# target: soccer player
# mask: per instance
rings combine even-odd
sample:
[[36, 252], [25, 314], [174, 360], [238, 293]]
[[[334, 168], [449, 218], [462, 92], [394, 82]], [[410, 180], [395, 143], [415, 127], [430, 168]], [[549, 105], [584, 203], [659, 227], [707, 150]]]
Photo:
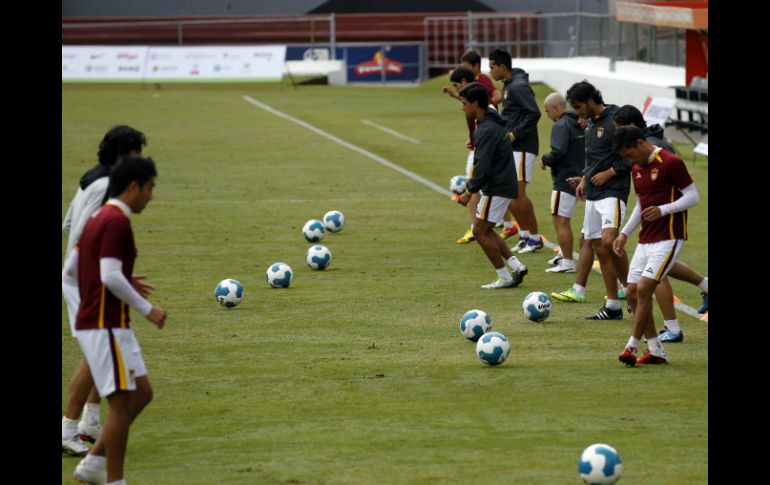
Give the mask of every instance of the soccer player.
[[617, 280], [626, 281], [628, 270], [628, 260], [624, 253], [620, 255], [613, 252], [612, 245], [617, 235], [623, 218], [630, 189], [630, 182], [629, 178], [630, 166], [613, 148], [612, 139], [615, 129], [612, 118], [618, 107], [614, 105], [606, 105], [599, 91], [586, 80], [573, 84], [567, 91], [566, 99], [579, 115], [589, 120], [586, 131], [586, 160], [582, 178], [576, 189], [576, 197], [586, 201], [585, 214], [583, 227], [585, 239], [591, 242], [593, 248], [598, 256], [607, 294], [607, 301], [595, 314], [587, 316], [587, 320], [622, 320], [622, 310], [618, 295]]
[[[104, 203], [111, 168], [125, 157], [141, 155], [142, 147], [147, 143], [144, 133], [128, 126], [120, 125], [112, 128], [105, 134], [99, 145], [98, 154], [99, 163], [88, 171], [81, 177], [77, 191], [67, 211], [63, 225], [63, 231], [68, 237], [65, 259], [73, 250], [88, 219]], [[82, 358], [70, 382], [66, 407], [62, 420], [62, 452], [75, 456], [84, 456], [89, 450], [83, 440], [94, 442], [101, 431], [100, 420], [100, 397], [94, 388], [87, 362]], [[75, 337], [75, 321], [80, 300], [77, 281], [62, 274], [62, 293], [67, 307], [72, 336]], [[82, 418], [77, 422], [83, 409]]]
[[577, 200], [574, 187], [567, 180], [581, 175], [585, 162], [585, 132], [579, 123], [577, 114], [567, 111], [566, 99], [560, 94], [555, 92], [548, 95], [544, 102], [544, 109], [547, 115], [554, 123], [551, 134], [551, 152], [544, 154], [541, 160], [541, 168], [550, 167], [553, 186], [551, 201], [551, 213], [562, 256], [561, 260], [554, 266], [544, 271], [553, 273], [575, 273], [575, 263], [571, 256], [574, 241], [570, 223]]
[[511, 202], [511, 209], [518, 223], [520, 239], [512, 251], [522, 254], [537, 251], [543, 247], [543, 242], [538, 232], [537, 221], [532, 203], [526, 193], [526, 186], [531, 180], [539, 148], [539, 141], [537, 129], [537, 123], [541, 115], [533, 90], [529, 83], [529, 75], [520, 68], [512, 68], [512, 61], [510, 53], [497, 48], [489, 56], [490, 74], [494, 80], [503, 80], [503, 108], [500, 116], [506, 121], [513, 150], [518, 182], [518, 197]]
[[75, 323], [76, 337], [90, 368], [93, 382], [100, 395], [108, 400], [109, 410], [102, 432], [88, 453], [75, 469], [75, 478], [86, 483], [116, 485], [124, 485], [123, 466], [130, 425], [152, 398], [152, 391], [139, 345], [130, 326], [129, 305], [159, 328], [163, 328], [167, 315], [165, 309], [153, 305], [144, 298], [149, 295], [151, 287], [145, 284], [138, 292], [131, 283], [136, 253], [129, 215], [141, 213], [152, 198], [157, 173], [154, 162], [150, 158], [129, 157], [117, 164], [110, 173], [109, 188], [110, 198], [86, 223], [76, 248], [65, 261], [64, 274], [78, 281], [81, 299]]
[[[481, 192], [473, 228], [475, 238], [496, 270], [498, 278], [492, 283], [483, 285], [482, 288], [490, 289], [516, 287], [520, 284], [527, 273], [527, 269], [514, 255], [500, 235], [494, 231], [494, 225], [502, 221], [503, 215], [511, 200], [517, 197], [516, 171], [513, 162], [513, 152], [507, 133], [506, 123], [494, 109], [488, 107], [488, 96], [483, 86], [475, 82], [460, 90], [463, 112], [477, 120], [477, 127], [473, 139], [475, 147], [473, 173], [467, 184], [466, 192], [461, 195], [459, 202], [466, 205], [474, 192]], [[513, 271], [509, 271], [506, 260]]]
[[[613, 243], [613, 252], [619, 256], [625, 253], [624, 247], [632, 231], [641, 224], [639, 241], [630, 265], [628, 276], [628, 298], [634, 309], [631, 335], [624, 350], [618, 357], [620, 361], [629, 366], [640, 364], [666, 364], [669, 358], [656, 333], [652, 310], [652, 297], [658, 284], [666, 275], [677, 258], [687, 237], [687, 209], [699, 203], [698, 193], [682, 159], [646, 141], [643, 130], [633, 125], [618, 127], [613, 138], [613, 145], [619, 154], [633, 163], [631, 174], [637, 196], [637, 202], [627, 223]], [[648, 348], [641, 357], [637, 356], [642, 334], [647, 339]]]

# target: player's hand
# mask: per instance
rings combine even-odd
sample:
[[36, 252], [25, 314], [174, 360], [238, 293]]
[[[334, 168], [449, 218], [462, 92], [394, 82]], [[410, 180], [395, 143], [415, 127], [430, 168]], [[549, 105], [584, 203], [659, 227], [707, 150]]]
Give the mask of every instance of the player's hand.
[[464, 206], [467, 206], [472, 194], [466, 190], [463, 194], [461, 194], [458, 200], [458, 203]]
[[614, 175], [611, 169], [609, 169], [598, 173], [592, 176], [591, 180], [592, 184], [598, 187], [603, 185], [613, 177]]
[[582, 178], [583, 177], [567, 177], [566, 181], [572, 188], [576, 188], [578, 185]]
[[546, 165], [544, 163], [542, 157], [540, 160], [540, 166], [542, 170], [545, 170], [546, 169]]
[[512, 131], [507, 133], [509, 134], [507, 135], [511, 143], [513, 143], [514, 142], [516, 138], [515, 134]]
[[585, 181], [584, 177], [581, 177], [576, 188], [576, 196], [582, 201], [586, 201], [585, 190]]
[[616, 238], [613, 242], [612, 248], [616, 255], [622, 257], [625, 253], [624, 247], [627, 241], [627, 235], [621, 232]]
[[146, 275], [133, 275], [131, 279], [131, 283], [133, 287], [142, 297], [147, 298], [156, 287], [154, 285], [147, 283], [143, 281], [146, 277]]
[[471, 139], [470, 138], [466, 141], [465, 146], [466, 148], [473, 151], [474, 147]]
[[166, 310], [162, 308], [157, 306], [153, 306], [151, 312], [145, 317], [150, 321], [156, 325], [159, 329], [163, 329], [167, 315]]
[[650, 222], [658, 219], [662, 217], [662, 212], [658, 206], [652, 206], [646, 208], [641, 212], [643, 220]]
[[446, 85], [445, 84], [442, 88], [442, 92], [447, 94], [451, 94], [452, 93], [452, 89], [450, 86]]

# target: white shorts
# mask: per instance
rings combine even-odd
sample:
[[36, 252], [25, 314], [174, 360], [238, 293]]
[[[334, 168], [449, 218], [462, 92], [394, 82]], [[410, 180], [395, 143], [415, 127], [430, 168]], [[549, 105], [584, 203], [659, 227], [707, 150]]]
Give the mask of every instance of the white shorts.
[[136, 378], [147, 375], [147, 373], [139, 345], [132, 329], [113, 328], [109, 329], [77, 330], [76, 335], [78, 342], [91, 370], [95, 386], [99, 393], [100, 397], [105, 397], [119, 390], [134, 391], [136, 387]]
[[513, 151], [513, 155], [516, 168], [517, 176], [517, 181], [524, 181], [529, 184], [531, 181], [535, 166], [536, 158], [537, 158], [535, 154], [524, 152]]
[[619, 230], [625, 214], [626, 205], [621, 199], [613, 197], [609, 197], [599, 200], [586, 200], [585, 213], [583, 226], [584, 234], [586, 240], [600, 239], [602, 236], [602, 230], [608, 228], [614, 228]]
[[472, 169], [474, 161], [474, 155], [475, 151], [470, 149], [466, 163], [466, 166], [465, 175], [469, 180], [472, 174]]
[[477, 207], [476, 218], [496, 224], [502, 223], [504, 215], [507, 209], [509, 204], [512, 199], [499, 196], [489, 196], [481, 194], [479, 202]]
[[78, 287], [62, 282], [62, 294], [67, 306], [68, 315], [72, 337], [76, 337], [75, 328], [76, 318], [80, 302], [79, 289]]
[[629, 265], [629, 270], [627, 282], [630, 284], [637, 284], [642, 276], [660, 282], [666, 275], [678, 258], [684, 243], [683, 239], [674, 239], [651, 243], [637, 245], [632, 259]]
[[571, 218], [575, 208], [577, 201], [576, 197], [566, 192], [555, 190], [553, 189], [551, 199], [551, 215], [557, 216], [556, 215], [567, 218]]

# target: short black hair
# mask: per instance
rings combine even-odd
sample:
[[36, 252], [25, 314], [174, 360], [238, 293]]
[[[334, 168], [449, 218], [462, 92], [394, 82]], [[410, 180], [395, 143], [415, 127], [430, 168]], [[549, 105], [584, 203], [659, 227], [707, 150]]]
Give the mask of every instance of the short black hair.
[[98, 154], [99, 164], [107, 166], [112, 166], [116, 161], [119, 156], [125, 156], [129, 153], [134, 150], [141, 152], [143, 146], [147, 144], [145, 134], [127, 125], [119, 125], [110, 129], [104, 136], [99, 145]]
[[616, 152], [623, 148], [634, 148], [637, 144], [638, 140], [642, 140], [645, 141], [644, 131], [640, 128], [634, 125], [626, 125], [624, 126], [619, 126], [615, 131], [613, 138], [613, 148]]
[[498, 65], [505, 65], [509, 70], [512, 69], [512, 58], [510, 53], [502, 49], [496, 49], [490, 53], [489, 58], [490, 61], [494, 61]]
[[488, 95], [485, 88], [479, 82], [474, 82], [462, 88], [458, 93], [460, 96], [465, 98], [469, 103], [478, 102], [479, 107], [486, 109], [489, 103], [488, 99]]
[[461, 56], [460, 62], [467, 62], [473, 66], [481, 64], [481, 56], [476, 50], [470, 50]]
[[583, 80], [572, 85], [566, 92], [566, 99], [571, 105], [575, 102], [586, 103], [590, 98], [597, 104], [604, 105], [601, 93], [591, 84], [587, 80]]
[[641, 112], [633, 105], [625, 105], [617, 109], [612, 119], [620, 126], [633, 125], [641, 129], [645, 129], [647, 125]]
[[157, 171], [154, 161], [149, 157], [145, 158], [141, 157], [129, 157], [124, 159], [120, 162], [111, 170], [109, 180], [109, 197], [115, 197], [121, 195], [133, 181], [137, 181], [140, 187], [144, 186], [150, 179], [157, 176]]
[[450, 77], [450, 81], [454, 83], [461, 83], [462, 80], [465, 80], [469, 83], [473, 83], [475, 79], [473, 73], [469, 69], [462, 67], [457, 67], [451, 72]]

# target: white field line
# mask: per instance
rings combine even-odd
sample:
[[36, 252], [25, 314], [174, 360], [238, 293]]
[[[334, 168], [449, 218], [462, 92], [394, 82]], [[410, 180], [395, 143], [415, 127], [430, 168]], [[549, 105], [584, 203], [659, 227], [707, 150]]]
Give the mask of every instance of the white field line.
[[380, 130], [392, 135], [403, 140], [405, 140], [415, 144], [422, 144], [419, 140], [409, 137], [400, 133], [396, 131], [383, 126], [369, 120], [363, 119], [365, 120], [361, 120], [362, 123]]
[[[248, 102], [268, 112], [312, 131], [321, 136], [335, 143], [350, 149], [367, 157], [408, 177], [444, 195], [450, 196], [454, 195], [449, 190], [441, 187], [429, 180], [366, 150], [343, 140], [306, 122], [277, 110], [244, 94], [243, 99]], [[675, 303], [675, 308], [700, 320], [701, 315], [693, 308], [681, 303]], [[546, 240], [545, 245], [553, 250], [558, 245]], [[579, 256], [579, 252], [573, 252], [573, 256], [576, 260]], [[598, 269], [593, 270], [600, 273]]]
[[444, 195], [451, 197], [453, 194], [448, 190], [419, 175], [366, 150], [341, 139], [329, 133], [301, 120], [279, 111], [248, 96], [243, 96], [244, 100], [270, 113], [303, 127], [339, 145], [346, 147], [400, 173]]

